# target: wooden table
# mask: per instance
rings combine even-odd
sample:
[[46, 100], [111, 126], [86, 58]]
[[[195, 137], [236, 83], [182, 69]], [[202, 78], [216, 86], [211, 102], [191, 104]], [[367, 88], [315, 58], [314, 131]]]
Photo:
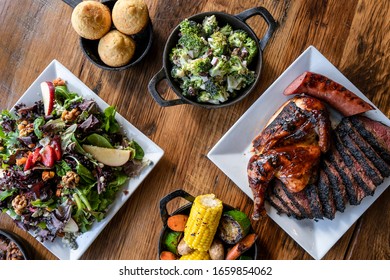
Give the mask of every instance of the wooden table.
[[[79, 44], [79, 40], [70, 23], [72, 9], [62, 1], [42, 0], [2, 0], [0, 4], [0, 100], [1, 108], [10, 108], [51, 61], [57, 59], [109, 104], [116, 106], [117, 111], [160, 146], [165, 152], [164, 157], [85, 253], [81, 259], [157, 259], [157, 245], [162, 224], [159, 212], [159, 200], [171, 191], [181, 188], [194, 195], [214, 193], [225, 202], [248, 213], [252, 212], [252, 199], [247, 196], [205, 156], [224, 134], [274, 81], [309, 45], [313, 45], [322, 53], [386, 115], [390, 116], [389, 80], [390, 50], [390, 2], [386, 0], [378, 1], [341, 1], [337, 0], [321, 1], [288, 0], [282, 1], [222, 1], [218, 0], [186, 1], [146, 0], [154, 27], [154, 41], [149, 54], [139, 65], [122, 72], [109, 72], [96, 67], [83, 56]], [[148, 81], [161, 68], [163, 47], [172, 29], [183, 19], [196, 13], [208, 11], [220, 11], [235, 14], [255, 6], [264, 6], [280, 24], [264, 51], [261, 78], [254, 92], [238, 104], [220, 110], [209, 110], [187, 105], [162, 108], [154, 101], [147, 90]], [[389, 188], [354, 224], [323, 258], [325, 259], [390, 259], [390, 203]], [[259, 235], [260, 259], [313, 259], [269, 217], [252, 225]], [[28, 241], [34, 250], [34, 259], [57, 259], [33, 238], [15, 226], [7, 215], [0, 213], [0, 227], [14, 231]], [[258, 16], [247, 21], [261, 38], [267, 26]], [[167, 92], [167, 99], [175, 96], [166, 83], [162, 82], [160, 89]], [[186, 202], [179, 199], [168, 204], [171, 211]]]

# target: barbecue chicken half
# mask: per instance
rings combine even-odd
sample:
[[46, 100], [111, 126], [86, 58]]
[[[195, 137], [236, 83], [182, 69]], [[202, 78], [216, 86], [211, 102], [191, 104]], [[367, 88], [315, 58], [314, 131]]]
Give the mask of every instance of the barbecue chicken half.
[[329, 149], [331, 128], [328, 111], [325, 105], [317, 99], [303, 95], [288, 100], [274, 115], [268, 123], [264, 130], [253, 140], [253, 155], [249, 161], [247, 170], [248, 174], [249, 185], [253, 193], [254, 199], [254, 207], [252, 219], [257, 220], [266, 214], [264, 206], [265, 193], [272, 180], [280, 180], [291, 192], [298, 192], [304, 189], [306, 185], [314, 182], [317, 178], [317, 172], [321, 154], [326, 152]]

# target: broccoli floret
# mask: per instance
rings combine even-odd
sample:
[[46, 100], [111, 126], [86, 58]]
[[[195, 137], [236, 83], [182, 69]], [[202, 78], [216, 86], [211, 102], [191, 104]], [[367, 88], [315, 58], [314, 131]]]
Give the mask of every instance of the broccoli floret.
[[211, 80], [207, 80], [205, 83], [205, 92], [208, 94], [200, 94], [203, 95], [202, 99], [209, 97], [210, 97], [208, 101], [206, 102], [217, 104], [221, 102], [225, 102], [228, 99], [229, 95], [225, 88], [221, 85], [216, 83]]
[[214, 57], [213, 60], [215, 60], [214, 66], [209, 70], [209, 73], [211, 77], [221, 76], [222, 77], [226, 75], [230, 70], [230, 64], [225, 56], [221, 56], [223, 57]]
[[174, 48], [171, 50], [170, 57], [170, 61], [175, 65], [181, 67], [188, 63], [188, 61], [190, 58], [186, 50], [182, 48]]
[[180, 24], [180, 31], [181, 35], [201, 35], [202, 29], [202, 25], [191, 20], [185, 19]]
[[203, 92], [200, 92], [197, 98], [197, 101], [200, 102], [204, 103], [208, 102], [212, 100], [212, 96], [208, 93], [205, 91], [201, 91]]
[[174, 66], [171, 71], [171, 76], [175, 79], [179, 79], [183, 78], [186, 74], [186, 73], [184, 69], [177, 66]]
[[236, 55], [232, 55], [230, 58], [229, 63], [230, 68], [229, 69], [229, 73], [231, 73], [241, 75], [245, 74], [249, 71], [248, 69], [240, 57]]
[[211, 67], [212, 67], [210, 58], [208, 57], [201, 57], [191, 61], [191, 62], [187, 64], [186, 68], [191, 74], [192, 75], [207, 75], [208, 72]]
[[205, 35], [209, 36], [210, 35], [216, 31], [218, 27], [218, 23], [216, 19], [215, 15], [212, 15], [208, 17], [207, 16], [205, 17], [202, 23], [202, 27], [205, 34]]
[[254, 82], [255, 78], [255, 72], [248, 69], [241, 58], [240, 57], [236, 55], [232, 55], [229, 61], [230, 67], [230, 71], [228, 76], [227, 77], [227, 90], [230, 92], [234, 92], [234, 90], [239, 90]]
[[227, 38], [222, 32], [218, 31], [211, 34], [211, 35], [208, 39], [208, 41], [209, 45], [212, 50], [213, 54], [216, 56], [220, 56], [224, 54], [227, 50], [228, 43]]
[[228, 37], [233, 31], [232, 27], [228, 24], [225, 25], [225, 26], [220, 29], [220, 32], [224, 34], [224, 35]]
[[243, 47], [248, 36], [246, 32], [242, 30], [236, 30], [228, 37], [228, 41], [231, 49], [235, 48], [239, 48]]
[[254, 71], [248, 71], [247, 73], [243, 74], [232, 74], [227, 76], [227, 91], [230, 92], [234, 92], [235, 90], [239, 90], [251, 84], [255, 81], [255, 75]]
[[206, 77], [198, 76], [192, 76], [190, 77], [186, 76], [184, 77], [183, 77], [181, 82], [180, 87], [183, 91], [183, 95], [193, 97], [191, 96], [196, 96], [200, 90], [205, 90], [205, 82], [207, 79]]
[[184, 34], [178, 41], [179, 45], [180, 45], [187, 50], [187, 54], [192, 58], [197, 58], [203, 52], [206, 47], [206, 43], [207, 43], [203, 38], [195, 34]]
[[221, 94], [217, 96], [211, 96], [208, 92], [204, 91], [203, 91], [198, 95], [197, 100], [198, 102], [215, 104], [219, 104], [224, 102], [228, 99]]
[[184, 96], [194, 96], [197, 94], [197, 90], [194, 85], [194, 82], [190, 80], [190, 78], [186, 77], [183, 77], [182, 82], [180, 85], [180, 87], [183, 91], [182, 92]]
[[256, 43], [252, 38], [248, 37], [245, 42], [243, 47], [241, 51], [243, 53], [244, 49], [248, 53], [245, 59], [249, 64], [253, 59], [255, 55], [256, 55], [258, 50], [257, 47]]
[[205, 80], [207, 80], [207, 78], [200, 76], [191, 76], [190, 79], [192, 86], [197, 89], [201, 89], [204, 90], [205, 88]]

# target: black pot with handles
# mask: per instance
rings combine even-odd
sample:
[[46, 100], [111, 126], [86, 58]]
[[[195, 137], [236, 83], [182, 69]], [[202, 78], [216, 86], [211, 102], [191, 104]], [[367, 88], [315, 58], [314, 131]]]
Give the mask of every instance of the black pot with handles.
[[[183, 95], [178, 82], [171, 77], [172, 64], [169, 60], [169, 55], [171, 51], [176, 45], [179, 39], [180, 25], [176, 26], [170, 35], [166, 43], [163, 54], [163, 68], [153, 76], [149, 83], [148, 88], [152, 96], [159, 105], [164, 107], [185, 104], [189, 104], [209, 109], [225, 107], [236, 103], [246, 97], [255, 87], [260, 78], [262, 66], [262, 53], [277, 27], [277, 23], [265, 7], [256, 7], [244, 11], [236, 15], [232, 15], [221, 12], [208, 12], [200, 13], [187, 18], [190, 20], [201, 23], [206, 16], [215, 15], [220, 27], [228, 24], [232, 26], [233, 30], [243, 29], [256, 43], [258, 51], [257, 55], [248, 67], [256, 72], [256, 79], [251, 85], [237, 92], [236, 97], [230, 99], [225, 102], [220, 104], [200, 103]], [[260, 40], [257, 36], [246, 22], [250, 18], [257, 15], [261, 16], [266, 22], [268, 26], [267, 30], [264, 36]], [[165, 78], [169, 85], [178, 97], [177, 99], [169, 100], [164, 99], [157, 89], [157, 84]]]

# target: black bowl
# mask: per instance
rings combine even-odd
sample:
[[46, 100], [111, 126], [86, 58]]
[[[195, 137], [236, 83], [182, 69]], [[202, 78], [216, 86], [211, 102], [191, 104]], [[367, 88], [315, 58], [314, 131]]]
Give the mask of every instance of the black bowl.
[[1, 235], [14, 242], [18, 247], [23, 256], [24, 260], [28, 260], [29, 259], [29, 255], [25, 245], [25, 241], [20, 237], [17, 235], [16, 234], [4, 229], [0, 229], [0, 237]]
[[[167, 221], [170, 215], [183, 214], [189, 215], [191, 210], [192, 202], [194, 201], [195, 197], [194, 197], [183, 190], [179, 189], [170, 193], [160, 200], [160, 213], [163, 224], [163, 227], [161, 231], [159, 240], [158, 245], [158, 254], [157, 258], [159, 259], [161, 252], [167, 250], [165, 247], [164, 242], [166, 235], [170, 230], [167, 225]], [[166, 207], [169, 202], [177, 197], [181, 197], [191, 202], [181, 207], [170, 214], [168, 212]], [[254, 260], [257, 260], [258, 252], [258, 245], [256, 241], [255, 243], [251, 248], [246, 251], [244, 255], [249, 257]], [[223, 211], [226, 211], [235, 209], [234, 207], [224, 204], [223, 205]], [[253, 232], [253, 229], [251, 227], [250, 232]]]
[[[131, 60], [128, 64], [118, 67], [113, 67], [109, 66], [102, 61], [99, 56], [98, 52], [98, 48], [99, 40], [91, 40], [80, 37], [80, 45], [83, 52], [86, 57], [95, 65], [101, 68], [106, 70], [119, 71], [127, 69], [137, 64], [143, 59], [150, 49], [152, 45], [153, 37], [153, 27], [150, 19], [148, 25], [140, 32], [134, 35], [129, 36], [135, 41], [136, 47], [135, 52]], [[73, 8], [78, 4], [83, 1], [79, 0], [62, 0]], [[117, 0], [102, 1], [112, 12], [112, 10]], [[115, 29], [114, 23], [111, 30]]]
[[[163, 67], [150, 81], [148, 87], [149, 91], [153, 97], [160, 106], [172, 106], [182, 104], [190, 104], [206, 108], [219, 108], [231, 105], [241, 100], [249, 94], [254, 88], [259, 80], [262, 67], [262, 52], [277, 27], [277, 23], [269, 12], [264, 7], [255, 7], [236, 15], [232, 15], [221, 12], [206, 12], [194, 15], [188, 18], [190, 20], [201, 23], [206, 16], [215, 15], [220, 27], [230, 23], [234, 31], [235, 30], [239, 29], [243, 30], [257, 43], [258, 53], [248, 68], [255, 71], [256, 75], [255, 82], [249, 86], [237, 92], [236, 97], [228, 99], [225, 103], [217, 104], [201, 103], [183, 95], [179, 83], [172, 78], [170, 73], [172, 68], [171, 62], [169, 60], [169, 55], [171, 51], [176, 45], [179, 39], [180, 26], [178, 24], [170, 35], [166, 43], [163, 54]], [[265, 20], [268, 25], [266, 33], [262, 39], [259, 39], [246, 22], [246, 20], [256, 15], [260, 15]], [[169, 85], [179, 98], [172, 100], [165, 100], [157, 90], [157, 84], [164, 79], [167, 79]]]

